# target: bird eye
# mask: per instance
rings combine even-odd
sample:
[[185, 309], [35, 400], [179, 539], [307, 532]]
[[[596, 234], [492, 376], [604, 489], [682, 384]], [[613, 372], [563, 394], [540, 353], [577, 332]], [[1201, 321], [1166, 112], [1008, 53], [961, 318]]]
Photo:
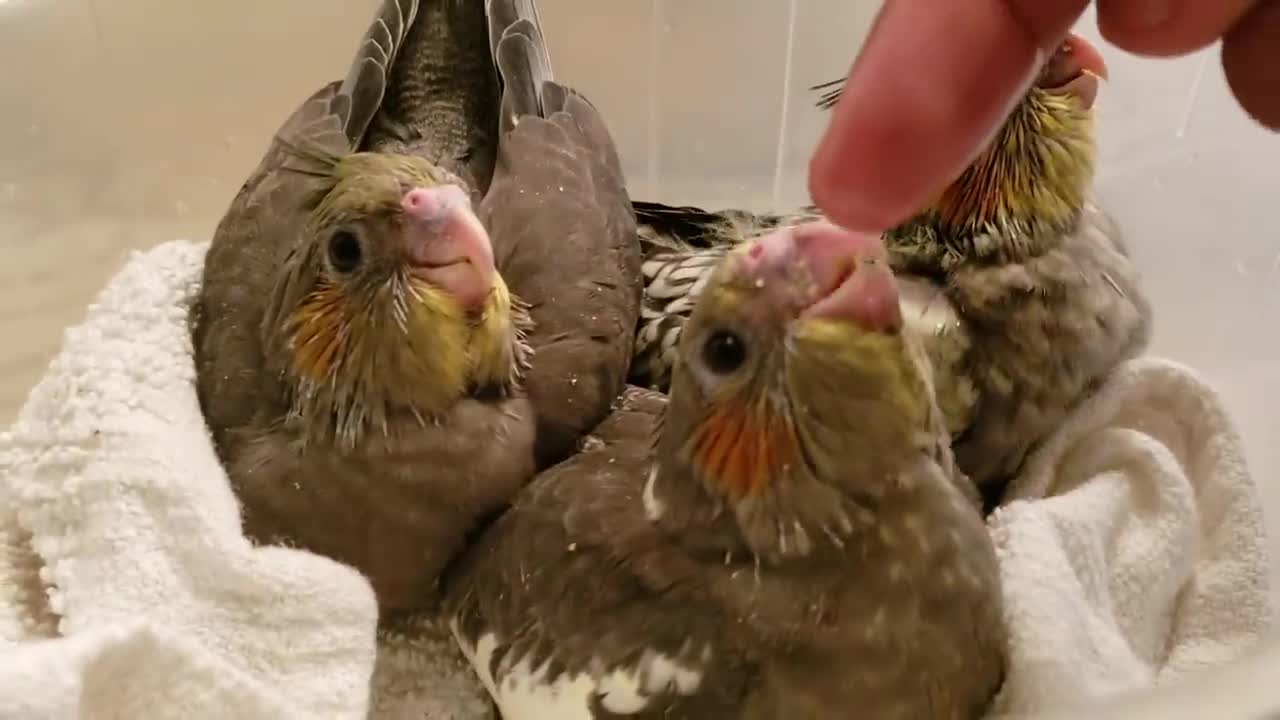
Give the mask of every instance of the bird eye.
[[330, 237], [328, 248], [330, 263], [337, 272], [345, 274], [354, 271], [359, 265], [362, 259], [362, 249], [359, 241], [355, 234], [348, 230], [339, 230]]
[[721, 375], [727, 375], [739, 369], [745, 362], [747, 358], [746, 344], [741, 337], [731, 331], [720, 330], [711, 334], [706, 340], [702, 349], [703, 360], [707, 368], [714, 373]]

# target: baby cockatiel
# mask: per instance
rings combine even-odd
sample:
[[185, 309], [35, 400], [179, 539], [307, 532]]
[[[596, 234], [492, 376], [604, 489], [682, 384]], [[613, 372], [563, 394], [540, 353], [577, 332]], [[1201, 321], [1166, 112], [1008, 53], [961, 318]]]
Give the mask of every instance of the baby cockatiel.
[[200, 400], [215, 442], [242, 505], [245, 531], [255, 542], [295, 544], [354, 566], [370, 577], [383, 612], [421, 607], [431, 601], [439, 574], [480, 520], [501, 509], [538, 468], [567, 456], [582, 433], [603, 419], [624, 382], [639, 301], [639, 246], [613, 143], [591, 104], [552, 80], [535, 8], [529, 0], [384, 1], [346, 78], [318, 90], [287, 120], [215, 231], [192, 324]]
[[[691, 206], [673, 207], [656, 203], [634, 202], [645, 259], [642, 269], [645, 285], [640, 324], [637, 332], [635, 360], [631, 367], [630, 382], [664, 392], [669, 387], [681, 331], [712, 270], [731, 247], [777, 228], [812, 221], [820, 217], [816, 208], [805, 208], [790, 214], [757, 214], [734, 209], [711, 212]], [[918, 337], [934, 370], [937, 401], [951, 433], [963, 431], [971, 418], [977, 391], [962, 370], [969, 340], [953, 307], [933, 284], [915, 277], [898, 277], [899, 295], [906, 331]]]
[[[946, 302], [926, 301], [937, 320], [919, 323], [920, 330], [940, 329], [930, 347], [935, 363], [940, 357], [953, 368], [937, 367], [939, 390], [951, 429], [958, 432], [955, 448], [958, 462], [992, 500], [1016, 471], [1031, 446], [1058, 425], [1070, 407], [1118, 363], [1143, 351], [1150, 336], [1151, 310], [1118, 227], [1090, 197], [1095, 150], [1091, 111], [1105, 67], [1097, 50], [1073, 34], [1046, 65], [1035, 84], [998, 132], [989, 147], [928, 207], [885, 235], [891, 262], [902, 281], [917, 279], [920, 299], [940, 291]], [[716, 249], [669, 250], [717, 220], [675, 208], [660, 209], [638, 202], [638, 216], [648, 242], [645, 266], [646, 294], [636, 353], [653, 355], [654, 340], [682, 324], [688, 311], [675, 302], [676, 277], [690, 290], [697, 289], [691, 268], [703, 263]], [[829, 91], [820, 104], [829, 107], [839, 96], [839, 87]], [[683, 224], [671, 217], [683, 213]]]
[[644, 297], [640, 312], [641, 319], [629, 378], [632, 383], [664, 392], [668, 389], [677, 354], [680, 332], [713, 269], [719, 265], [728, 248], [782, 226], [797, 224], [820, 218], [816, 210], [808, 208], [792, 214], [758, 214], [736, 209], [728, 209], [711, 212], [692, 206], [674, 207], [652, 202], [633, 201], [643, 255]]
[[1056, 428], [1073, 405], [1119, 363], [1144, 351], [1151, 335], [1151, 309], [1119, 228], [1091, 197], [1095, 152], [1092, 108], [1106, 67], [1098, 51], [1074, 34], [1048, 62], [1027, 97], [1013, 112], [987, 150], [925, 210], [885, 235], [894, 270], [930, 279], [942, 288], [963, 319], [972, 345], [965, 366], [979, 394], [974, 418], [954, 446], [958, 464], [991, 497], [1016, 472], [1032, 445]]
[[971, 486], [955, 468], [930, 386], [929, 369], [913, 336], [904, 333], [896, 286], [878, 240], [818, 222], [778, 230], [734, 250], [715, 268], [682, 334], [668, 405], [653, 391], [634, 389], [585, 451], [541, 474], [465, 554], [450, 574], [444, 616], [505, 718], [607, 718], [800, 720], [857, 716], [872, 718], [980, 718], [1003, 680], [1005, 643], [996, 557]]

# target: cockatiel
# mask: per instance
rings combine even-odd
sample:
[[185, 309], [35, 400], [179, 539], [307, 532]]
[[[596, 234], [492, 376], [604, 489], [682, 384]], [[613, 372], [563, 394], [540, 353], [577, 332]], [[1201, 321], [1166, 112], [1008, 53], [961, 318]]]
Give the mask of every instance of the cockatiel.
[[389, 0], [381, 5], [345, 80], [324, 86], [289, 117], [215, 231], [192, 324], [200, 403], [242, 507], [245, 533], [256, 542], [294, 544], [354, 566], [370, 578], [383, 613], [430, 607], [438, 575], [481, 521], [501, 509], [538, 469], [568, 456], [584, 432], [604, 418], [624, 384], [638, 312], [640, 248], [614, 145], [595, 109], [577, 93], [553, 82], [535, 7], [530, 0]]
[[[734, 209], [711, 212], [692, 206], [673, 207], [638, 200], [634, 205], [641, 223], [641, 239], [647, 256], [643, 268], [646, 284], [636, 345], [636, 355], [629, 378], [635, 384], [664, 392], [669, 386], [680, 332], [712, 269], [732, 246], [777, 228], [821, 219], [816, 208], [806, 208], [790, 214], [756, 214]], [[925, 350], [935, 374], [936, 398], [951, 433], [961, 432], [970, 421], [977, 392], [961, 367], [970, 344], [954, 308], [932, 283], [913, 277], [898, 277], [899, 295], [907, 332], [915, 335]]]
[[730, 251], [713, 270], [681, 336], [668, 404], [656, 392], [633, 388], [618, 411], [597, 430], [588, 449], [539, 476], [450, 570], [444, 616], [506, 720], [617, 718], [797, 720], [845, 717], [980, 718], [1002, 682], [1006, 649], [997, 563], [971, 484], [955, 468], [920, 347], [904, 330], [896, 285], [876, 238], [813, 223], [780, 229]]
[[[908, 319], [917, 317], [916, 308], [929, 308], [916, 327], [935, 336], [927, 342], [937, 366], [940, 399], [956, 437], [956, 460], [992, 501], [1019, 467], [1030, 447], [1059, 424], [1070, 407], [1118, 363], [1143, 351], [1150, 337], [1151, 310], [1118, 227], [1090, 197], [1095, 151], [1091, 112], [1105, 66], [1097, 50], [1073, 34], [1047, 63], [1036, 82], [983, 153], [927, 207], [885, 236], [892, 265], [902, 281], [918, 280], [913, 307], [903, 310]], [[661, 379], [675, 337], [689, 310], [682, 293], [696, 294], [698, 279], [709, 261], [742, 237], [737, 228], [795, 221], [785, 216], [733, 217], [697, 210], [636, 203], [646, 248], [646, 294], [637, 346], [636, 380]], [[820, 105], [830, 107], [839, 96], [839, 86], [825, 95]], [[809, 207], [800, 216], [817, 213]]]

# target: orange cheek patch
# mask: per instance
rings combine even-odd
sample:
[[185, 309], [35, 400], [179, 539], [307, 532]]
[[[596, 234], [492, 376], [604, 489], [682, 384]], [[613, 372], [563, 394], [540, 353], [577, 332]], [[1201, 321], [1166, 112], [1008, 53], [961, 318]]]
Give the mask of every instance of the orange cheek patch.
[[333, 286], [325, 284], [318, 287], [300, 306], [291, 318], [293, 353], [292, 361], [295, 371], [309, 380], [319, 383], [329, 379], [336, 365], [342, 346], [343, 313], [341, 292]]
[[943, 192], [936, 205], [936, 210], [943, 222], [949, 225], [961, 224], [968, 219], [976, 217], [989, 217], [995, 210], [997, 199], [992, 189], [995, 171], [992, 155], [996, 149], [988, 147], [975, 163], [965, 170], [958, 179]]
[[690, 441], [690, 457], [697, 470], [709, 481], [733, 498], [739, 498], [760, 493], [767, 487], [773, 473], [789, 453], [788, 435], [776, 424], [762, 419], [763, 413], [753, 413], [736, 404], [714, 409], [695, 429]]

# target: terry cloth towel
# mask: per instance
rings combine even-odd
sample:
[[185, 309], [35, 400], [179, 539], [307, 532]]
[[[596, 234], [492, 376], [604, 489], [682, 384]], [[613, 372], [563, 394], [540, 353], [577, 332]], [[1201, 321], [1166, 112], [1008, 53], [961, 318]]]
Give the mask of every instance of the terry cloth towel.
[[214, 451], [197, 402], [187, 315], [199, 283], [207, 243], [175, 241], [134, 256], [96, 300], [83, 323], [67, 331], [62, 348], [9, 431], [0, 436], [0, 720], [58, 718], [234, 718], [238, 720], [381, 717], [468, 720], [488, 717], [487, 699], [450, 639], [437, 631], [382, 639], [375, 676], [376, 606], [370, 584], [354, 570], [311, 553], [278, 547], [253, 548], [242, 534], [236, 501]]
[[1112, 696], [1175, 684], [1195, 671], [1228, 663], [1248, 653], [1270, 629], [1272, 615], [1267, 537], [1256, 487], [1245, 464], [1241, 441], [1218, 396], [1190, 369], [1166, 360], [1142, 358], [1121, 365], [1030, 458], [989, 522], [1000, 560], [1011, 643], [1010, 671], [996, 707], [999, 714], [1039, 716], [1048, 710], [1084, 706]]
[[[199, 414], [186, 318], [200, 275], [206, 243], [175, 241], [134, 256], [91, 307], [85, 322], [67, 331], [64, 346], [0, 445], [0, 718], [361, 718], [488, 719], [491, 711], [478, 684], [441, 628], [425, 627], [393, 637], [376, 635], [376, 607], [368, 583], [349, 568], [299, 550], [252, 547], [241, 534], [236, 504]], [[1265, 545], [1258, 504], [1236, 437], [1215, 396], [1190, 371], [1162, 361], [1142, 360], [1127, 364], [1034, 456], [991, 525], [1001, 553], [1012, 634], [1012, 666], [998, 709], [1033, 712], [1175, 680], [1194, 668], [1222, 663], [1244, 652], [1269, 622]]]

